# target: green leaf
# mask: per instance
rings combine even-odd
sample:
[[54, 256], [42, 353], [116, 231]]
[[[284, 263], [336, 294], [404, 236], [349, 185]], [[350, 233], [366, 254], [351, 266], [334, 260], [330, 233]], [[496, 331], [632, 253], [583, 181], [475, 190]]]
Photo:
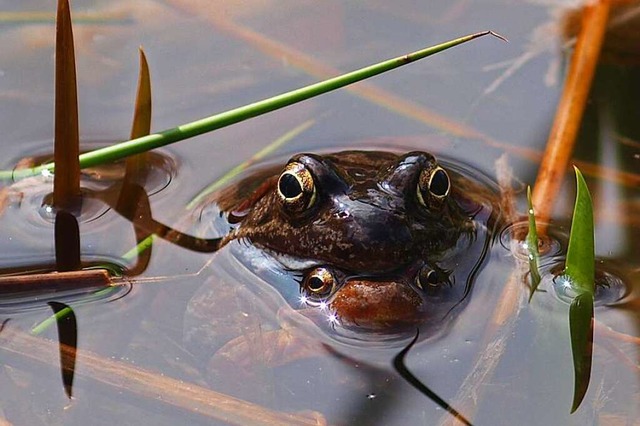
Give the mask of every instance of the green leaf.
[[595, 249], [594, 238], [593, 208], [590, 193], [582, 175], [578, 169], [574, 167], [577, 181], [577, 191], [565, 269], [565, 277], [577, 295], [570, 305], [569, 322], [574, 369], [574, 396], [571, 410], [572, 414], [580, 405], [587, 391], [590, 378], [592, 359], [594, 308]]
[[593, 295], [594, 291], [595, 261], [594, 227], [593, 218], [593, 209], [591, 197], [588, 188], [580, 171], [574, 167], [575, 169], [577, 184], [577, 189], [576, 200], [573, 215], [565, 268], [565, 274], [569, 276], [576, 291], [586, 292]]
[[[82, 154], [79, 158], [81, 168], [86, 168], [122, 159], [132, 155], [140, 153], [222, 128], [311, 98], [349, 85], [427, 57], [482, 36], [491, 35], [504, 40], [503, 37], [491, 31], [485, 31], [462, 37], [408, 54], [388, 60], [311, 85], [199, 120], [157, 133], [152, 134]], [[45, 170], [52, 171], [55, 163], [48, 163], [34, 168], [0, 172], [0, 180], [19, 179], [40, 174]]]
[[526, 243], [528, 251], [529, 265], [530, 269], [531, 283], [529, 301], [530, 302], [540, 283], [541, 279], [538, 266], [539, 262], [538, 238], [534, 211], [532, 203], [530, 185], [527, 188], [528, 214], [528, 233], [526, 237]]
[[574, 368], [574, 393], [571, 413], [575, 412], [580, 405], [587, 391], [590, 379], [592, 359], [593, 333], [594, 304], [593, 295], [588, 293], [582, 293], [577, 295], [570, 305], [569, 319], [572, 351]]

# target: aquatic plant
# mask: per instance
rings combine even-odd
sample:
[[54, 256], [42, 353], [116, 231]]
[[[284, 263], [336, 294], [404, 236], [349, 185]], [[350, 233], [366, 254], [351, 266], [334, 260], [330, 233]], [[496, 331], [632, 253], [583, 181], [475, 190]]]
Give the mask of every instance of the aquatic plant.
[[[576, 185], [577, 189], [565, 266], [563, 273], [555, 278], [560, 286], [566, 288], [565, 293], [573, 295], [569, 310], [569, 324], [574, 372], [574, 393], [571, 413], [575, 412], [585, 396], [589, 383], [591, 370], [593, 337], [595, 277], [595, 254], [593, 208], [591, 197], [584, 178], [578, 168], [574, 167], [576, 178]], [[534, 212], [531, 200], [531, 193], [528, 187], [529, 219], [529, 231], [526, 239], [529, 259], [531, 283], [530, 301], [537, 288], [540, 281], [540, 274], [538, 268], [538, 240]]]

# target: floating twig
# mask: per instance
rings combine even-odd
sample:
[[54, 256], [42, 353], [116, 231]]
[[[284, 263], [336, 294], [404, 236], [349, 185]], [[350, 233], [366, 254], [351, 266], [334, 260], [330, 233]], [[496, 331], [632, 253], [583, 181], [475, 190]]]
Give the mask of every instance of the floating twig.
[[0, 277], [0, 294], [4, 295], [11, 294], [18, 294], [28, 292], [53, 292], [106, 287], [118, 284], [112, 280], [108, 271], [104, 269], [96, 269], [94, 270], [84, 270], [64, 272], [55, 272], [21, 275], [4, 276]]

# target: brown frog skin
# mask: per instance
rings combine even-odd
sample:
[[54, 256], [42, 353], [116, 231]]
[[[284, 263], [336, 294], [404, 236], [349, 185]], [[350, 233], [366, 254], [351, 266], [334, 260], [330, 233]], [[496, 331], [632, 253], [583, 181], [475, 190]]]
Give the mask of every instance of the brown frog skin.
[[486, 199], [496, 198], [486, 188], [442, 167], [430, 153], [416, 151], [403, 154], [379, 151], [345, 151], [326, 155], [300, 154], [292, 157], [284, 167], [265, 169], [246, 178], [218, 194], [215, 200], [234, 228], [222, 241], [222, 245], [237, 239], [266, 250], [277, 258], [282, 256], [311, 261], [312, 267], [299, 271], [302, 300], [311, 306], [320, 306], [333, 312], [332, 318], [347, 327], [377, 331], [414, 326], [429, 317], [434, 292], [448, 283], [447, 272], [439, 267], [438, 263], [458, 248], [462, 241], [472, 242], [475, 232], [474, 216], [481, 207], [470, 199], [484, 194]]

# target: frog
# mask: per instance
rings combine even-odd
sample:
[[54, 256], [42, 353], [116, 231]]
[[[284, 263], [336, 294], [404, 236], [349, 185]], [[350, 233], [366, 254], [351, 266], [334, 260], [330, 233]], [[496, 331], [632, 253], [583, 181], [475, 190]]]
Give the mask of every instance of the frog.
[[[495, 233], [499, 213], [496, 187], [487, 179], [472, 179], [454, 164], [443, 164], [426, 151], [399, 152], [375, 150], [348, 150], [323, 154], [305, 153], [294, 155], [285, 162], [248, 171], [244, 176], [204, 201], [223, 222], [217, 229], [227, 231], [220, 241], [220, 251], [229, 248], [231, 263], [257, 278], [259, 289], [247, 291], [248, 282], [233, 284], [215, 278], [193, 297], [186, 315], [185, 332], [192, 343], [196, 340], [228, 340], [215, 345], [225, 357], [241, 357], [251, 329], [264, 336], [278, 331], [283, 315], [291, 320], [293, 311], [301, 312], [325, 334], [336, 340], [404, 342], [420, 329], [426, 337], [442, 332], [446, 318], [452, 319], [470, 294], [473, 282]], [[302, 351], [288, 351], [290, 357], [279, 357], [278, 362], [322, 352], [322, 346], [306, 345]], [[268, 337], [261, 340], [271, 343], [293, 340]], [[280, 298], [266, 307], [263, 301], [272, 297]], [[205, 337], [204, 328], [212, 331], [216, 338]], [[275, 296], [263, 294], [269, 288], [277, 290]], [[227, 316], [224, 308], [230, 306], [235, 312]], [[230, 330], [235, 327], [241, 335], [235, 338]], [[262, 353], [284, 352], [264, 349]]]

